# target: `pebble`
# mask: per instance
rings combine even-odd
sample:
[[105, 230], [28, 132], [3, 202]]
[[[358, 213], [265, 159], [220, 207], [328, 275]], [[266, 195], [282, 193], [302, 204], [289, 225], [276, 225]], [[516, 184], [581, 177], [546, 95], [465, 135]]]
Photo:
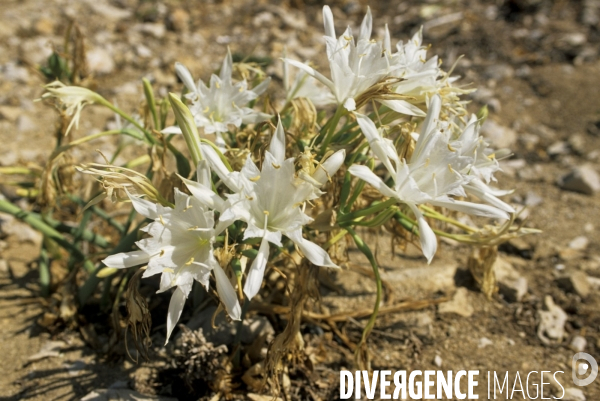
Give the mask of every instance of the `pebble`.
[[575, 352], [581, 352], [585, 350], [587, 343], [586, 339], [582, 336], [577, 335], [579, 336], [572, 337], [574, 338], [572, 339], [569, 347]]
[[561, 399], [564, 401], [586, 401], [586, 398], [582, 390], [577, 388], [566, 388], [565, 391], [564, 397]]
[[443, 361], [440, 355], [436, 355], [434, 358], [433, 363], [439, 368], [441, 368], [443, 363]]
[[483, 125], [481, 129], [483, 134], [491, 143], [496, 149], [512, 148], [517, 140], [517, 135], [515, 131], [510, 128], [501, 125], [497, 123], [490, 119], [487, 119]]
[[494, 268], [499, 289], [505, 300], [509, 302], [520, 302], [528, 290], [528, 283], [526, 278], [521, 276], [508, 261], [502, 258], [498, 257], [494, 264]]
[[526, 196], [525, 201], [525, 205], [529, 207], [535, 207], [543, 203], [543, 198], [534, 192], [533, 191], [529, 191]]
[[515, 73], [514, 69], [510, 65], [506, 64], [495, 64], [486, 68], [485, 75], [489, 78], [498, 81], [513, 77]]
[[186, 32], [188, 29], [190, 18], [189, 14], [184, 10], [180, 8], [175, 8], [169, 15], [167, 20], [168, 28], [176, 32]]
[[587, 247], [589, 243], [589, 239], [585, 236], [578, 236], [569, 242], [568, 247], [575, 250], [585, 250]]
[[109, 74], [113, 72], [115, 68], [115, 63], [112, 56], [108, 50], [101, 48], [96, 48], [87, 52], [86, 57], [89, 69], [93, 73], [99, 75]]
[[561, 342], [564, 337], [565, 333], [564, 327], [568, 316], [559, 306], [554, 303], [553, 299], [549, 294], [544, 299], [544, 304], [543, 309], [538, 311], [539, 322], [537, 333], [538, 336], [543, 343], [548, 344], [555, 342]]
[[478, 348], [484, 348], [488, 346], [493, 345], [493, 341], [485, 337], [483, 337], [479, 339], [478, 344]]
[[588, 165], [584, 165], [575, 168], [569, 173], [559, 179], [558, 183], [561, 189], [582, 193], [587, 195], [591, 195], [600, 190], [600, 177], [593, 167]]
[[9, 269], [8, 262], [4, 259], [0, 259], [0, 273], [8, 273]]
[[474, 309], [470, 301], [468, 291], [465, 287], [459, 287], [455, 293], [452, 299], [439, 305], [438, 310], [439, 314], [454, 314], [465, 317], [470, 317], [474, 313]]
[[551, 156], [556, 156], [561, 155], [568, 154], [570, 150], [568, 143], [564, 141], [558, 141], [556, 142], [555, 142], [547, 148], [546, 152]]
[[20, 115], [17, 120], [17, 127], [18, 131], [23, 132], [33, 131], [37, 129], [37, 126], [31, 118], [25, 115]]
[[6, 81], [14, 82], [25, 83], [29, 82], [30, 76], [28, 70], [24, 67], [19, 66], [14, 62], [9, 62], [4, 64], [0, 69]]
[[138, 31], [144, 34], [152, 36], [155, 38], [159, 39], [164, 37], [166, 32], [165, 25], [160, 23], [144, 23], [142, 24], [138, 24], [133, 27], [133, 29]]
[[67, 345], [64, 341], [47, 341], [36, 354], [31, 355], [27, 360], [31, 362], [41, 360], [50, 357], [57, 357], [61, 355], [59, 351]]
[[560, 277], [556, 280], [558, 285], [564, 290], [568, 292], [577, 294], [582, 298], [586, 298], [590, 293], [591, 290], [587, 275], [585, 273], [578, 271]]

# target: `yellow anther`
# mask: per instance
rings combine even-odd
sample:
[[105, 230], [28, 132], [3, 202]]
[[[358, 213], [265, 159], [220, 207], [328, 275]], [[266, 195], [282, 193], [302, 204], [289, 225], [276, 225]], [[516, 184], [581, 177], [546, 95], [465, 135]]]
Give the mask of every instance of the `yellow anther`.
[[252, 201], [255, 199], [253, 197], [246, 195], [246, 199], [250, 201]]
[[192, 257], [184, 264], [187, 266], [191, 265], [194, 261], [194, 258]]
[[260, 178], [260, 175], [257, 175], [257, 176], [250, 178], [248, 179], [253, 182], [257, 182]]
[[157, 216], [159, 217], [160, 224], [161, 223], [164, 227], [165, 223], [163, 219], [162, 215]]
[[221, 86], [219, 82], [217, 80], [215, 83], [216, 88], [219, 89]]
[[171, 268], [165, 268], [164, 267], [163, 272], [168, 273], [174, 274], [176, 272]]
[[161, 257], [165, 254], [165, 250], [161, 250], [159, 256], [160, 257]]
[[210, 109], [210, 108], [208, 105], [203, 111], [203, 113], [207, 113]]
[[490, 159], [491, 160], [495, 159], [495, 153], [493, 153], [487, 156], [489, 160]]
[[279, 169], [281, 166], [277, 164], [273, 163], [272, 162], [272, 166], [276, 169]]
[[267, 216], [269, 216], [270, 212], [269, 214], [269, 211], [266, 210], [262, 212]]
[[196, 226], [194, 226], [189, 228], [188, 227], [188, 231], [193, 231], [198, 229], [200, 227]]
[[451, 165], [452, 164], [448, 164], [449, 171], [453, 174], [454, 174], [454, 171]]
[[447, 145], [449, 151], [454, 152], [457, 150], [451, 146], [449, 142]]

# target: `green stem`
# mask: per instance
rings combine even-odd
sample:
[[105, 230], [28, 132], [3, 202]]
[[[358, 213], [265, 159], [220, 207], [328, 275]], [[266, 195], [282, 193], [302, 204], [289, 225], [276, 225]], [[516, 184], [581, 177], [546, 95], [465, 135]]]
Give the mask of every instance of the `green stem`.
[[379, 272], [378, 265], [373, 254], [368, 246], [356, 233], [352, 228], [347, 228], [359, 250], [367, 257], [372, 267], [376, 282], [377, 288], [376, 299], [373, 311], [369, 320], [363, 331], [361, 341], [357, 347], [357, 351], [360, 350], [362, 344], [365, 344], [367, 339], [375, 324], [379, 309], [382, 297], [382, 293], [383, 291], [381, 278]]
[[343, 105], [339, 105], [333, 117], [328, 123], [328, 128], [327, 133], [321, 145], [320, 150], [320, 155], [324, 155], [327, 150], [332, 139], [336, 128], [339, 121], [344, 114], [345, 113], [345, 109]]
[[43, 240], [40, 252], [39, 263], [39, 277], [41, 292], [42, 297], [48, 297], [50, 294], [51, 279], [50, 266], [50, 260]]
[[350, 222], [358, 217], [369, 216], [367, 215], [373, 214], [390, 207], [396, 204], [397, 200], [394, 198], [390, 198], [383, 202], [377, 203], [374, 202], [371, 206], [357, 211], [340, 216], [337, 221], [339, 225]]

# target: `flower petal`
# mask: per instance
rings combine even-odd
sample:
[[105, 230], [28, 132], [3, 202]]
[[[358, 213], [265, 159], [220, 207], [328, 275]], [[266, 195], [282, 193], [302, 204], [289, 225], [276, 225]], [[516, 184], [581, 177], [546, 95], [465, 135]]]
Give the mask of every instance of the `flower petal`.
[[257, 255], [249, 269], [244, 287], [244, 292], [250, 301], [257, 293], [260, 289], [262, 283], [269, 254], [269, 243], [267, 239], [263, 238]]
[[286, 232], [285, 235], [293, 241], [308, 260], [315, 265], [326, 267], [333, 267], [340, 268], [331, 259], [327, 252], [322, 248], [316, 244], [303, 238], [302, 233], [302, 228], [290, 232]]
[[171, 127], [167, 127], [162, 130], [161, 131], [162, 134], [182, 134], [182, 131], [180, 127], [178, 126], [169, 126]]
[[215, 262], [213, 265], [213, 270], [215, 275], [217, 291], [220, 299], [224, 305], [230, 317], [234, 320], [241, 320], [241, 308], [235, 291], [229, 279], [219, 264]]
[[109, 256], [102, 261], [107, 267], [118, 268], [118, 269], [131, 267], [148, 263], [150, 255], [143, 251], [139, 250], [126, 253], [119, 253]]
[[313, 173], [312, 178], [321, 185], [324, 185], [329, 179], [332, 176], [337, 172], [344, 162], [345, 158], [345, 150], [341, 149], [334, 153], [334, 154], [327, 158], [327, 160], [319, 165]]
[[197, 92], [197, 89], [190, 71], [182, 64], [176, 61], [175, 66], [175, 71], [177, 75], [181, 80], [188, 90], [188, 91], [193, 93]]
[[167, 344], [171, 334], [182, 313], [183, 308], [186, 300], [186, 297], [184, 293], [180, 288], [176, 288], [172, 295], [169, 305], [168, 313], [167, 318], [167, 334], [166, 338], [165, 345]]
[[397, 99], [392, 99], [388, 100], [381, 100], [380, 102], [384, 105], [397, 112], [401, 114], [422, 117], [426, 116], [425, 112], [416, 106], [406, 101]]
[[372, 16], [371, 12], [370, 7], [367, 7], [367, 12], [361, 24], [360, 30], [359, 33], [359, 40], [364, 40], [368, 41], [370, 39], [372, 31]]
[[395, 191], [390, 188], [374, 173], [367, 167], [362, 165], [358, 165], [354, 164], [349, 168], [349, 172], [353, 175], [365, 181], [374, 187], [378, 190], [384, 195], [390, 197], [399, 198]]
[[351, 97], [350, 97], [346, 99], [343, 105], [344, 105], [344, 108], [349, 111], [353, 111], [356, 110], [356, 105], [355, 100]]
[[429, 201], [432, 205], [444, 207], [453, 210], [469, 214], [492, 218], [496, 218], [505, 220], [509, 219], [508, 214], [504, 211], [492, 206], [488, 205], [462, 201], [458, 201], [451, 199], [448, 201]]
[[437, 250], [437, 239], [433, 231], [420, 211], [415, 204], [409, 204], [408, 205], [415, 215], [418, 224], [419, 230], [419, 234], [422, 251], [424, 255], [427, 259], [428, 263], [430, 263]]
[[315, 78], [326, 86], [334, 93], [336, 91], [334, 83], [323, 75], [317, 71], [313, 68], [305, 64], [298, 61], [286, 58], [284, 61], [304, 71], [311, 76]]
[[276, 161], [280, 164], [284, 162], [285, 158], [285, 133], [281, 122], [281, 118], [279, 116], [278, 121], [277, 127], [273, 136], [272, 136], [269, 148], [269, 152], [273, 155]]
[[325, 5], [323, 8], [323, 19], [324, 25], [325, 35], [334, 38], [336, 38], [334, 23], [333, 15], [331, 10], [329, 6]]

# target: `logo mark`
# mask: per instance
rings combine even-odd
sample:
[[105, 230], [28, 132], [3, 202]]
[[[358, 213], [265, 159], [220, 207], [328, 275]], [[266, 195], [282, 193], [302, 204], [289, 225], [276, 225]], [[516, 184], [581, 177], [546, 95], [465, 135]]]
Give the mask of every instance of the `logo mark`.
[[[575, 385], [580, 386], [586, 386], [590, 384], [595, 380], [598, 375], [598, 365], [595, 359], [591, 355], [581, 352], [574, 355], [572, 359], [572, 378]], [[584, 375], [589, 372], [589, 376], [584, 379], [580, 379], [579, 377]], [[584, 360], [587, 362], [578, 362]]]

